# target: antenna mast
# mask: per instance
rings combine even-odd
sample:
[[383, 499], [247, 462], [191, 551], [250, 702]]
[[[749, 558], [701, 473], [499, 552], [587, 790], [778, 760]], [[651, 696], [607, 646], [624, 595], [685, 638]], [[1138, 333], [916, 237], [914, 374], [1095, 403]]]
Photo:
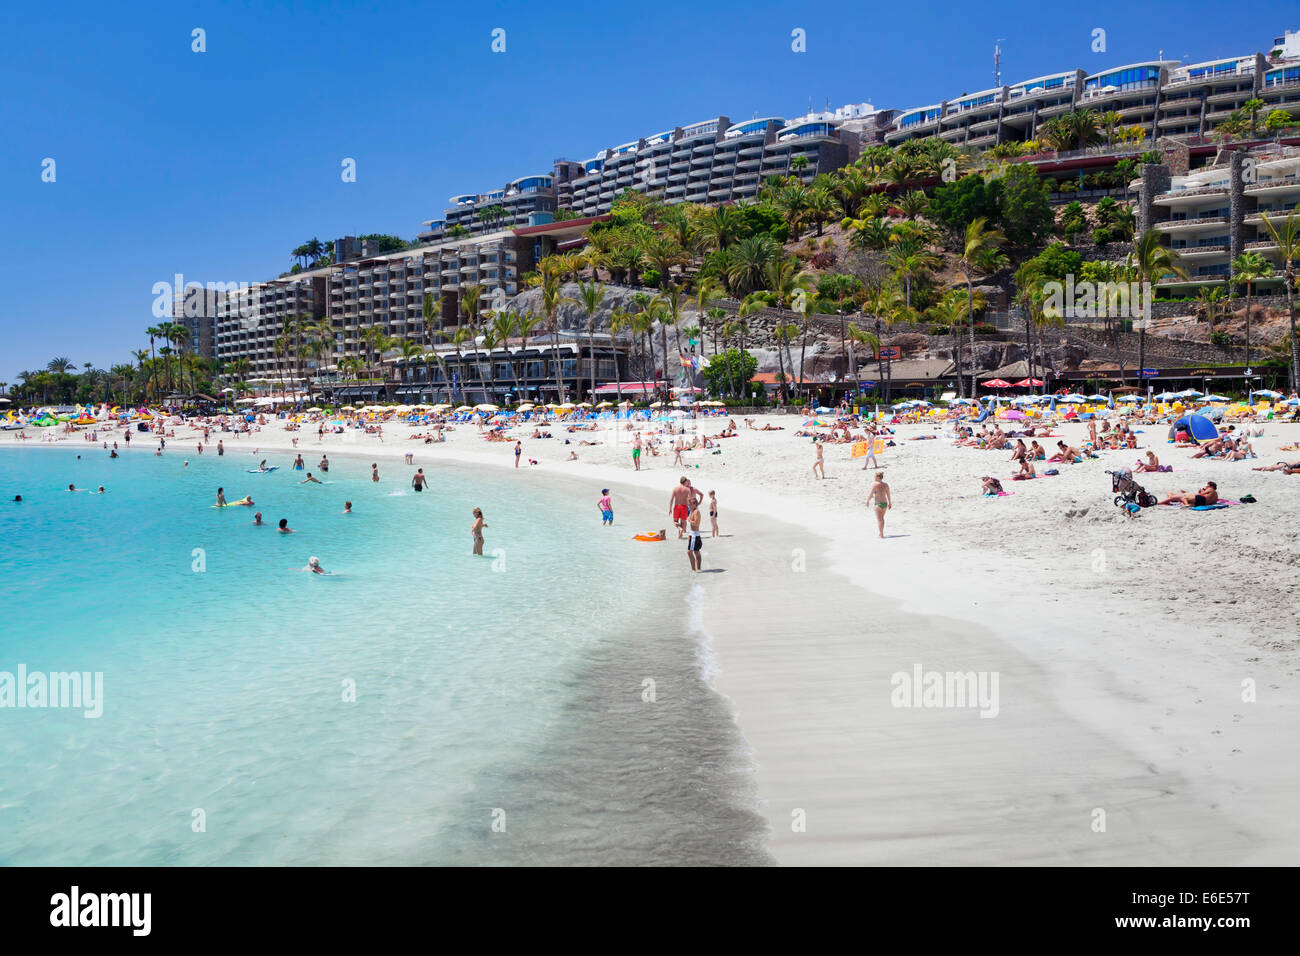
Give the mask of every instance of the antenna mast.
[[1001, 87], [1000, 57], [1001, 53], [1000, 44], [1005, 38], [999, 38], [995, 41], [994, 62], [994, 71], [995, 87]]

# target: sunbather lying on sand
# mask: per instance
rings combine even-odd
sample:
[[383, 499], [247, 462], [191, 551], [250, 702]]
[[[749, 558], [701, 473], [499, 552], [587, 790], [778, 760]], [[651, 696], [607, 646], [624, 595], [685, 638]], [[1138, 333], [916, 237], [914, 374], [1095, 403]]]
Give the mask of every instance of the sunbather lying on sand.
[[1216, 482], [1210, 481], [1196, 494], [1188, 493], [1184, 490], [1170, 494], [1158, 503], [1162, 505], [1179, 504], [1188, 507], [1199, 507], [1214, 504], [1219, 500]]
[[1300, 462], [1287, 463], [1285, 462], [1278, 462], [1272, 466], [1261, 466], [1253, 468], [1252, 471], [1265, 472], [1269, 472], [1280, 471], [1288, 475], [1294, 474], [1300, 472]]

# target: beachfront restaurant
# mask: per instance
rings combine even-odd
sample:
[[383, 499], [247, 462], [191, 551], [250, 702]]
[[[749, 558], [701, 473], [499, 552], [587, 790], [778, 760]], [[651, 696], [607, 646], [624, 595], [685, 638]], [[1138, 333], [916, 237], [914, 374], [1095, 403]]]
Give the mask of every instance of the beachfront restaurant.
[[[1286, 391], [1289, 387], [1289, 372], [1285, 366], [1272, 365], [1247, 367], [1243, 365], [1226, 366], [1152, 367], [1147, 370], [1156, 374], [1143, 376], [1143, 383], [1155, 392], [1176, 391], [1191, 387], [1207, 393], [1216, 392], [1224, 393], [1231, 392], [1244, 394], [1257, 389], [1275, 389]], [[1055, 387], [1081, 391], [1106, 392], [1122, 386], [1139, 385], [1138, 371], [1131, 367], [1122, 372], [1116, 367], [1086, 370], [1072, 370], [1055, 373], [1052, 382]]]
[[402, 402], [447, 402], [513, 404], [523, 401], [558, 401], [557, 372], [564, 385], [565, 397], [571, 400], [595, 400], [587, 394], [593, 382], [606, 383], [618, 377], [631, 378], [628, 343], [597, 333], [589, 343], [586, 336], [565, 336], [555, 347], [546, 339], [530, 339], [526, 348], [519, 338], [488, 350], [476, 345], [462, 346], [460, 352], [444, 346], [412, 358], [394, 359], [393, 395]]

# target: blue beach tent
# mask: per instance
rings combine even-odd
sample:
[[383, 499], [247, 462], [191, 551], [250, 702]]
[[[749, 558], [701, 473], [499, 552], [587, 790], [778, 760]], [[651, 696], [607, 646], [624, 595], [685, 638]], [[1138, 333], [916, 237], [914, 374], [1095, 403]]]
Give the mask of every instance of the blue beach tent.
[[1211, 420], [1202, 414], [1185, 415], [1176, 421], [1170, 430], [1169, 435], [1170, 440], [1174, 439], [1179, 430], [1185, 431], [1198, 442], [1207, 441], [1217, 438], [1219, 434], [1217, 427]]

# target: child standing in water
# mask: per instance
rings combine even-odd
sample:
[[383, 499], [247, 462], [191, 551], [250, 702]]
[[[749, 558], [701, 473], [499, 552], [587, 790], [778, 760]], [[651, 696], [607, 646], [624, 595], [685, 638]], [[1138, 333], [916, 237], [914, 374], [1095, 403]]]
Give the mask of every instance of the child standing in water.
[[892, 499], [889, 486], [884, 480], [883, 472], [876, 472], [875, 481], [868, 495], [867, 503], [874, 506], [877, 520], [880, 538], [884, 539], [884, 525], [886, 512], [892, 508]]
[[612, 526], [613, 519], [612, 502], [610, 497], [609, 488], [602, 489], [602, 496], [598, 501], [598, 507], [602, 513], [602, 524], [608, 526]]
[[711, 537], [717, 538], [719, 533], [718, 524], [718, 509], [715, 492], [711, 489], [708, 493], [709, 503], [709, 515], [711, 522]]

